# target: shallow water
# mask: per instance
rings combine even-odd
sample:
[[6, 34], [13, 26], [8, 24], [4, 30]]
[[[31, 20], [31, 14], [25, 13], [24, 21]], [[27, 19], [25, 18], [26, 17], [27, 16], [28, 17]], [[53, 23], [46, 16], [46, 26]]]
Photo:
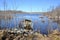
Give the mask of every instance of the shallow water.
[[[1, 26], [4, 27], [8, 27], [12, 28], [18, 26], [20, 22], [21, 21], [25, 19], [29, 19], [32, 20], [33, 26], [34, 31], [37, 31], [38, 28], [42, 34], [47, 34], [48, 32], [48, 27], [51, 31], [51, 28], [54, 29], [58, 28], [57, 27], [57, 23], [53, 22], [53, 21], [48, 19], [48, 17], [44, 16], [41, 14], [15, 14], [13, 15], [14, 17], [10, 20], [1, 20]], [[42, 16], [43, 16], [43, 18], [39, 18]], [[43, 19], [45, 22], [42, 22]]]

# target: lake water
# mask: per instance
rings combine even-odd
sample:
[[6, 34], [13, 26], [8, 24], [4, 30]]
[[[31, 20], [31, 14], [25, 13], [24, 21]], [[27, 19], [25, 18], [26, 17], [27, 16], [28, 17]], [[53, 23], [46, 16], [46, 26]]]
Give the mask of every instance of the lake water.
[[[15, 14], [13, 15], [14, 17], [10, 20], [1, 20], [1, 26], [4, 27], [8, 27], [12, 28], [19, 25], [20, 21], [25, 20], [23, 19], [27, 19], [32, 20], [33, 26], [34, 31], [37, 31], [38, 28], [42, 34], [47, 34], [48, 32], [48, 27], [51, 31], [51, 29], [56, 29], [57, 27], [57, 23], [56, 23], [51, 20], [47, 18], [49, 17], [44, 16], [41, 14]], [[39, 18], [42, 16], [43, 16], [43, 18]], [[44, 20], [46, 22], [41, 22]]]

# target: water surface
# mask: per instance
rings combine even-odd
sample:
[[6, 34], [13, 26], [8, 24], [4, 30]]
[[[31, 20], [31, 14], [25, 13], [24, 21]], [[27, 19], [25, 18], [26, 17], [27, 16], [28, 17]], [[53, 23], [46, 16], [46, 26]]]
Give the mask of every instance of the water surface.
[[[51, 20], [47, 18], [49, 17], [44, 16], [41, 14], [13, 14], [13, 18], [10, 20], [1, 20], [1, 26], [4, 27], [8, 27], [13, 28], [17, 26], [19, 26], [19, 24], [22, 20], [27, 19], [32, 20], [33, 26], [34, 31], [41, 30], [39, 31], [43, 34], [47, 34], [48, 32], [48, 27], [51, 31], [51, 29], [56, 29], [57, 27], [57, 23], [56, 23]], [[42, 16], [43, 16], [43, 18], [39, 18]], [[41, 22], [44, 21], [46, 22]]]

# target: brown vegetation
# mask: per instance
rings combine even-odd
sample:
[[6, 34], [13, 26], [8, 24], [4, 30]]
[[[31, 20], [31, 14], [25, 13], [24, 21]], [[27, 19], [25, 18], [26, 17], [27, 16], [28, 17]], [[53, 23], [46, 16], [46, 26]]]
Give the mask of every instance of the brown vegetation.
[[60, 6], [55, 7], [57, 8], [50, 10], [52, 11], [46, 12], [45, 11], [44, 15], [56, 22], [60, 23]]

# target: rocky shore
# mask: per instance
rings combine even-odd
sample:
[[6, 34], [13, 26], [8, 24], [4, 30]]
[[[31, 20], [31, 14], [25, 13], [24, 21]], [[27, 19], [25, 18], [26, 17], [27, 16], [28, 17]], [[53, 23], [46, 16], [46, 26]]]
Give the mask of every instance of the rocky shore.
[[58, 30], [54, 30], [51, 34], [46, 35], [42, 35], [42, 34], [38, 32], [29, 33], [23, 32], [25, 33], [18, 33], [10, 32], [9, 34], [7, 30], [0, 30], [0, 40], [60, 40], [60, 32]]

